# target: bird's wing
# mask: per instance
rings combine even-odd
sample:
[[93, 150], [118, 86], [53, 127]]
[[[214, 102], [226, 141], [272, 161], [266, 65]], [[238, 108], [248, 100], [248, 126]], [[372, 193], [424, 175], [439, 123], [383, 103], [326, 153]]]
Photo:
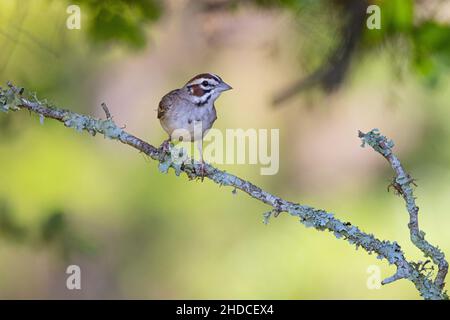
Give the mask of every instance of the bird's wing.
[[166, 114], [171, 108], [176, 101], [176, 96], [179, 90], [180, 89], [177, 89], [170, 92], [163, 97], [160, 102], [158, 107], [158, 111], [157, 118], [159, 119], [163, 118]]

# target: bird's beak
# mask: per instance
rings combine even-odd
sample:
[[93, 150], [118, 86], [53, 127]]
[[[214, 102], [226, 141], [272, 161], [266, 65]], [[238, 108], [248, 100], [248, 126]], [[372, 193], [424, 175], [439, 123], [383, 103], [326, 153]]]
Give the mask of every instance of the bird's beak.
[[221, 90], [221, 91], [225, 91], [233, 89], [231, 86], [224, 82], [222, 82], [220, 86]]

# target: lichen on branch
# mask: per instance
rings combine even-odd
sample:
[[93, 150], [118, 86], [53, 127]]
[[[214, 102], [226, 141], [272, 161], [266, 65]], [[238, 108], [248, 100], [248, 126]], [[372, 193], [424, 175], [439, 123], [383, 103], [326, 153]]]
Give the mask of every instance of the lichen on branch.
[[392, 150], [394, 146], [393, 141], [380, 134], [379, 129], [374, 129], [365, 134], [359, 131], [359, 136], [362, 140], [363, 146], [366, 144], [370, 146], [376, 151], [385, 157], [395, 172], [395, 176], [391, 185], [394, 187], [398, 194], [402, 196], [405, 201], [407, 211], [409, 214], [409, 220], [408, 227], [410, 231], [410, 238], [414, 245], [423, 252], [424, 256], [432, 259], [433, 263], [437, 265], [438, 271], [434, 283], [442, 290], [445, 284], [445, 280], [448, 270], [448, 263], [443, 252], [439, 248], [432, 245], [425, 239], [425, 233], [419, 229], [418, 216], [419, 208], [416, 204], [416, 199], [413, 193], [414, 179], [406, 172], [401, 163]]
[[338, 239], [343, 239], [357, 248], [361, 247], [370, 254], [375, 253], [378, 259], [383, 259], [396, 266], [397, 270], [393, 276], [383, 280], [382, 284], [387, 284], [400, 279], [406, 279], [412, 282], [423, 298], [428, 299], [449, 299], [444, 289], [444, 283], [448, 267], [444, 254], [437, 248], [429, 244], [424, 238], [424, 233], [418, 229], [417, 215], [418, 211], [412, 192], [411, 184], [413, 180], [405, 172], [399, 161], [392, 152], [393, 142], [384, 137], [378, 131], [373, 130], [366, 134], [358, 133], [364, 144], [368, 144], [387, 159], [393, 167], [396, 173], [396, 178], [394, 182], [407, 202], [407, 208], [410, 215], [409, 227], [411, 232], [411, 240], [427, 256], [431, 257], [434, 263], [438, 265], [439, 271], [434, 281], [423, 263], [407, 261], [399, 243], [378, 239], [372, 234], [364, 232], [349, 222], [344, 222], [336, 218], [333, 213], [285, 200], [264, 190], [250, 182], [230, 173], [220, 170], [209, 164], [203, 166], [199, 163], [190, 159], [181, 163], [174, 162], [171, 156], [162, 148], [158, 148], [127, 132], [114, 122], [105, 104], [101, 104], [106, 115], [106, 119], [99, 119], [58, 108], [38, 99], [35, 95], [24, 95], [24, 90], [20, 89], [9, 83], [7, 88], [0, 88], [0, 111], [10, 112], [25, 109], [37, 114], [41, 118], [50, 118], [61, 122], [67, 127], [73, 128], [79, 131], [86, 131], [93, 135], [99, 133], [113, 140], [117, 140], [134, 148], [158, 162], [161, 171], [167, 172], [171, 167], [177, 176], [184, 172], [191, 180], [202, 176], [222, 186], [229, 186], [233, 188], [233, 194], [237, 188], [255, 199], [270, 206], [271, 210], [264, 214], [264, 220], [267, 224], [271, 216], [278, 216], [281, 212], [285, 212], [299, 219], [302, 224], [320, 231], [329, 231]]

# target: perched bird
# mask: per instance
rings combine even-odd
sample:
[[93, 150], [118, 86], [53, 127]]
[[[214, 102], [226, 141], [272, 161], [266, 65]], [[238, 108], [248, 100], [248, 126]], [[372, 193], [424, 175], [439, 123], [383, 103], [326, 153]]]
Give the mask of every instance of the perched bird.
[[187, 137], [192, 142], [197, 141], [201, 158], [202, 172], [204, 167], [202, 148], [203, 138], [217, 118], [214, 103], [222, 92], [232, 89], [232, 87], [226, 83], [217, 75], [210, 73], [202, 73], [189, 80], [182, 88], [171, 91], [162, 98], [159, 104], [157, 116], [164, 130], [168, 133], [169, 137], [162, 145], [163, 150], [168, 151], [170, 140], [187, 140]]

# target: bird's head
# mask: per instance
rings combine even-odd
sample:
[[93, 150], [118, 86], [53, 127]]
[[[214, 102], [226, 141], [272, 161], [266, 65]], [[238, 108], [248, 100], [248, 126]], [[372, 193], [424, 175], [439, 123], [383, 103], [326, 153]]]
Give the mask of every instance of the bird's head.
[[202, 73], [194, 77], [186, 83], [185, 87], [196, 105], [201, 106], [205, 105], [209, 103], [213, 103], [220, 95], [224, 91], [232, 89], [232, 87], [226, 83], [218, 76], [214, 74], [210, 73]]

